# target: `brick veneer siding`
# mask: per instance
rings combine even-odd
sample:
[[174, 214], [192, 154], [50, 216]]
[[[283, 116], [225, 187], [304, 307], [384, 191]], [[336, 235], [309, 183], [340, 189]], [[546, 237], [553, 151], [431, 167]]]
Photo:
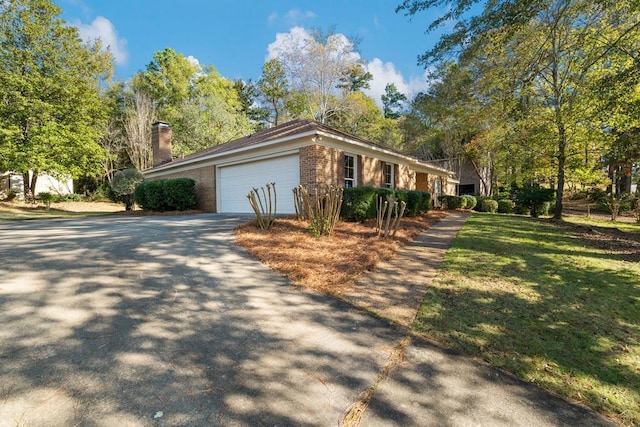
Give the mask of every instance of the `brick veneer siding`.
[[[300, 184], [307, 185], [323, 184], [344, 186], [344, 152], [339, 150], [315, 144], [300, 148]], [[361, 186], [384, 187], [384, 163], [381, 159], [358, 155], [356, 161], [357, 166], [356, 177], [356, 185]], [[412, 190], [416, 189], [416, 172], [404, 165], [395, 165], [394, 169], [395, 187], [399, 189]]]
[[416, 172], [408, 167], [404, 165], [398, 165], [398, 177], [396, 181], [398, 189], [407, 190], [415, 190], [416, 186]]
[[362, 156], [362, 179], [359, 183], [359, 185], [369, 186], [376, 187], [383, 187], [385, 186], [383, 174], [384, 162], [378, 159], [367, 157]]
[[184, 177], [194, 179], [196, 183], [196, 191], [198, 198], [198, 208], [205, 212], [217, 212], [216, 201], [216, 170], [215, 166], [207, 166], [185, 171], [179, 172], [167, 175], [157, 178], [149, 178], [152, 179], [157, 179], [180, 178]]
[[311, 145], [300, 148], [300, 184], [312, 186], [316, 184], [323, 184], [341, 186], [344, 180], [344, 156], [341, 151], [331, 148], [318, 145]]

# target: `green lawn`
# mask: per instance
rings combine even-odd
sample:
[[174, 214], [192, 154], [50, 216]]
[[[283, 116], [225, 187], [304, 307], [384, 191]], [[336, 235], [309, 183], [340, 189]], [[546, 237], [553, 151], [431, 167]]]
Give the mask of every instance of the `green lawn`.
[[611, 228], [617, 228], [622, 231], [631, 233], [640, 234], [640, 223], [634, 222], [630, 222], [614, 221], [583, 217], [579, 216], [566, 216], [565, 221], [577, 224], [600, 227]]
[[624, 261], [621, 256], [591, 247], [549, 221], [505, 215], [474, 214], [465, 225], [447, 254], [434, 284], [427, 293], [414, 327], [419, 332], [432, 339], [483, 359], [494, 365], [510, 371], [526, 380], [589, 405], [629, 425], [640, 425], [640, 263]]

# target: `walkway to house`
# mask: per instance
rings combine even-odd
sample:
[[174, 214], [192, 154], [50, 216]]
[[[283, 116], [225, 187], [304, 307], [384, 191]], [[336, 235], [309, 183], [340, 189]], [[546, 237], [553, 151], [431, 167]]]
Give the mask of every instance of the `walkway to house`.
[[449, 215], [417, 237], [414, 242], [403, 247], [394, 258], [378, 265], [375, 270], [366, 274], [357, 281], [352, 290], [344, 297], [354, 305], [408, 327], [413, 321], [429, 283], [433, 279], [444, 256], [459, 231], [471, 214], [467, 212], [453, 211]]

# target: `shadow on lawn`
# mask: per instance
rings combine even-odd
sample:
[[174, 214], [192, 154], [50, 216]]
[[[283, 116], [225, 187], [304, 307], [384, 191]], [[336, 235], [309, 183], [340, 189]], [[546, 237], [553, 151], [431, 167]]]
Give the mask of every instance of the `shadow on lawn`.
[[439, 285], [428, 290], [418, 319], [417, 328], [469, 353], [479, 355], [493, 363], [554, 390], [599, 407], [628, 423], [640, 423], [640, 413], [623, 413], [626, 408], [633, 408], [640, 397], [640, 374], [637, 363], [640, 352], [640, 272], [629, 263], [625, 269], [606, 262], [620, 259], [620, 255], [602, 253], [571, 236], [558, 232], [553, 224], [516, 217], [493, 217], [489, 215], [474, 215], [458, 238]]

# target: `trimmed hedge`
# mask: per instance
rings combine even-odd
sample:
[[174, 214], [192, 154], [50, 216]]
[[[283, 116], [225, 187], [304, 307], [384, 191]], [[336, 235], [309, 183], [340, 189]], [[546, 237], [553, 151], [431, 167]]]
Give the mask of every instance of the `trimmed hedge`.
[[498, 210], [497, 208], [498, 213], [502, 213], [509, 214], [513, 212], [515, 207], [515, 202], [509, 199], [500, 199], [502, 200], [498, 200]]
[[446, 203], [446, 207], [448, 210], [452, 210], [464, 208], [464, 206], [465, 200], [460, 196], [446, 195], [442, 195], [441, 194], [440, 199]]
[[144, 209], [156, 211], [187, 210], [197, 208], [197, 197], [195, 189], [195, 180], [188, 178], [176, 178], [174, 179], [163, 179], [146, 181], [136, 187], [135, 194], [135, 202]]
[[346, 220], [354, 222], [358, 221], [362, 222], [374, 217], [376, 209], [375, 207], [376, 189], [372, 187], [354, 187], [350, 188], [344, 188], [343, 201], [341, 209], [341, 217]]
[[477, 204], [477, 199], [475, 196], [471, 195], [464, 195], [460, 197], [462, 197], [464, 201], [464, 205], [463, 208], [466, 209], [474, 209]]
[[361, 187], [345, 188], [343, 195], [343, 201], [341, 209], [341, 216], [344, 220], [353, 222], [357, 221], [362, 222], [376, 217], [376, 200], [377, 196], [384, 196], [391, 195], [407, 203], [405, 214], [407, 216], [415, 216], [430, 209], [431, 205], [431, 194], [427, 192], [400, 190], [362, 186]]
[[498, 209], [498, 202], [492, 199], [488, 198], [480, 201], [480, 211], [483, 212], [496, 213]]

